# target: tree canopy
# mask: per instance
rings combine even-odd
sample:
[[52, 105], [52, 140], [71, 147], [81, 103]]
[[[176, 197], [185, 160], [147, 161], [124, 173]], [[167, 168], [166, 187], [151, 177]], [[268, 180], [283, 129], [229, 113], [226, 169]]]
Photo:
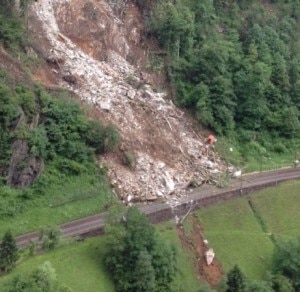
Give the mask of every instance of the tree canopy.
[[273, 271], [275, 275], [278, 274], [282, 276], [278, 277], [275, 277], [275, 287], [279, 287], [284, 282], [285, 287], [288, 283], [285, 279], [288, 279], [293, 286], [296, 292], [300, 290], [300, 276], [299, 278], [300, 272], [300, 238], [290, 241], [283, 242], [279, 242], [274, 251], [273, 260]]
[[4, 235], [0, 244], [0, 270], [6, 272], [7, 272], [11, 271], [14, 267], [16, 263], [19, 258], [18, 248], [17, 247], [16, 242], [10, 231], [7, 231]]
[[147, 218], [135, 208], [129, 208], [123, 220], [115, 225], [115, 227], [107, 231], [110, 237], [108, 249], [105, 260], [106, 266], [114, 281], [117, 291], [170, 291], [173, 279], [176, 274], [176, 255], [175, 250], [164, 241], [160, 237], [153, 226], [148, 222]]
[[219, 134], [237, 138], [242, 142], [250, 142], [253, 137], [270, 150], [276, 150], [276, 143], [270, 143], [271, 138], [277, 140], [281, 137], [284, 144], [289, 145], [288, 140], [300, 138], [300, 117], [299, 76], [300, 72], [299, 35], [300, 28], [299, 13], [295, 13], [294, 7], [299, 7], [299, 2], [295, 0], [287, 1], [272, 1], [272, 13], [263, 1], [217, 1], [177, 0], [175, 1], [157, 1], [151, 18], [149, 32], [155, 35], [168, 54], [168, 71], [176, 90], [176, 99], [179, 104], [192, 110], [199, 121]]

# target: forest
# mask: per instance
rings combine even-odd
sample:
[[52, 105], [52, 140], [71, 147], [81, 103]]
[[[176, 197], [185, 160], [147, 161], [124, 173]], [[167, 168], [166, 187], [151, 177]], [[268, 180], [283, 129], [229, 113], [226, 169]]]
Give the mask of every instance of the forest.
[[[300, 127], [299, 117], [300, 103], [300, 37], [300, 4], [298, 0], [282, 1], [261, 1], [183, 0], [174, 1], [156, 1], [155, 5], [151, 4], [152, 11], [147, 21], [147, 34], [156, 36], [167, 57], [167, 70], [174, 89], [177, 103], [191, 111], [201, 124], [212, 130], [218, 135], [227, 137], [238, 142], [245, 152], [262, 148], [275, 153], [283, 153], [291, 149], [299, 149]], [[146, 10], [151, 1], [138, 1], [139, 5]]]

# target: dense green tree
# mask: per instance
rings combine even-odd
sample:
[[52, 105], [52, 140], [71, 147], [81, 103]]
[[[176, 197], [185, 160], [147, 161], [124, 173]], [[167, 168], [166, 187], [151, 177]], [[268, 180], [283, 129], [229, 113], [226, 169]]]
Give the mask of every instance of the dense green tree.
[[293, 292], [295, 291], [293, 287], [292, 282], [287, 278], [280, 274], [271, 274], [269, 278], [269, 281], [270, 285], [273, 289], [273, 291], [278, 292]]
[[15, 0], [0, 0], [0, 12], [3, 13], [10, 15], [13, 13], [15, 6]]
[[16, 242], [10, 231], [7, 231], [4, 235], [0, 244], [0, 270], [6, 272], [7, 272], [11, 271], [14, 267], [19, 257], [18, 250], [16, 243]]
[[5, 283], [3, 287], [1, 287], [1, 292], [71, 292], [71, 290], [67, 288], [62, 286], [58, 284], [56, 273], [50, 262], [45, 262], [36, 269], [29, 275], [17, 275], [11, 280]]
[[[273, 13], [269, 13], [269, 7], [260, 1], [221, 1], [206, 0], [202, 1], [191, 0], [187, 1], [167, 1], [154, 6], [152, 30], [157, 36], [163, 48], [169, 53], [168, 60], [169, 73], [176, 90], [176, 98], [179, 104], [193, 110], [200, 122], [217, 132], [244, 143], [243, 138], [250, 133], [263, 133], [270, 139], [276, 137], [285, 137], [284, 145], [288, 148], [291, 140], [299, 135], [300, 84], [299, 86], [300, 68], [299, 55], [300, 45], [298, 33], [300, 26], [293, 8], [299, 1], [274, 1], [272, 9]], [[182, 34], [188, 34], [190, 46], [182, 46], [181, 50], [189, 52], [177, 54], [178, 40]], [[182, 25], [183, 8], [188, 9], [192, 14], [187, 25]], [[239, 130], [239, 135], [234, 134], [235, 130]]]
[[195, 28], [194, 25], [194, 16], [187, 6], [182, 5], [180, 1], [176, 1], [174, 5], [172, 2], [166, 1], [158, 4], [153, 16], [151, 20], [151, 27], [152, 31], [156, 34], [162, 46], [168, 50], [177, 60], [181, 56], [188, 55], [188, 52], [191, 50], [193, 37]]
[[45, 262], [33, 272], [31, 276], [37, 287], [38, 287], [43, 291], [48, 292], [57, 290], [57, 287], [58, 283], [56, 273], [50, 262], [46, 261], [48, 262]]
[[139, 253], [139, 254], [137, 259], [135, 268], [132, 272], [132, 276], [134, 284], [133, 285], [132, 289], [136, 291], [146, 292], [147, 291], [154, 291], [156, 284], [155, 275], [155, 271], [152, 265], [152, 258], [148, 252], [144, 250]]
[[262, 281], [248, 281], [247, 283], [247, 287], [245, 291], [250, 292], [274, 292], [274, 291], [271, 286], [270, 286], [268, 282]]
[[273, 268], [274, 274], [280, 274], [282, 275], [291, 281], [295, 291], [299, 291], [300, 287], [300, 277], [299, 279], [300, 271], [300, 239], [298, 239], [286, 242], [282, 242], [278, 244], [275, 248], [273, 258]]
[[227, 288], [226, 292], [242, 292], [246, 291], [246, 280], [244, 274], [243, 274], [238, 266], [235, 266], [228, 272], [227, 277]]
[[139, 212], [137, 208], [129, 208], [123, 220], [116, 226], [108, 231], [111, 238], [105, 260], [107, 268], [114, 280], [117, 291], [169, 291], [171, 287], [173, 279], [176, 273], [176, 259], [174, 250], [163, 241], [144, 215]]

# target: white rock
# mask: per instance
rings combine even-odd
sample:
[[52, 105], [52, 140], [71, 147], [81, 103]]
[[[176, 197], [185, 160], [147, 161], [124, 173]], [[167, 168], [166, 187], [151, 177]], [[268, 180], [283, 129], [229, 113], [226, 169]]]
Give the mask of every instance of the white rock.
[[165, 167], [165, 163], [161, 161], [159, 162], [158, 162], [157, 166], [160, 170], [161, 169]]
[[215, 168], [216, 164], [209, 160], [208, 160], [204, 162], [204, 164], [207, 168], [211, 169]]
[[213, 250], [214, 249], [208, 249], [210, 250], [206, 251], [206, 253], [205, 253], [207, 265], [211, 265], [211, 264], [213, 261], [215, 254]]
[[153, 98], [153, 94], [148, 90], [145, 90], [143, 96], [145, 98]]
[[166, 186], [169, 191], [169, 192], [173, 192], [175, 188], [175, 184], [173, 180], [168, 172], [167, 171], [163, 177], [163, 182], [165, 186]]
[[235, 179], [236, 178], [241, 177], [242, 173], [242, 171], [240, 170], [235, 171], [232, 175]]
[[133, 100], [135, 98], [136, 94], [137, 93], [133, 90], [129, 90], [127, 93], [128, 98]]
[[101, 101], [103, 102], [99, 102], [100, 108], [105, 111], [109, 112], [111, 109], [111, 105], [110, 101]]
[[158, 190], [156, 193], [157, 196], [159, 197], [163, 197], [164, 196], [162, 192]]

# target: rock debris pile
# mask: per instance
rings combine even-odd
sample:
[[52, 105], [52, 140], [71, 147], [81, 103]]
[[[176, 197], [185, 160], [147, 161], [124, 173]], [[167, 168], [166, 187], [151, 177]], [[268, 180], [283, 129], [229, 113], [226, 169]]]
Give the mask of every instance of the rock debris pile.
[[[88, 21], [82, 13], [84, 1], [74, 0], [40, 0], [32, 5], [33, 11], [42, 24], [43, 33], [51, 47], [48, 51], [47, 62], [59, 64], [58, 69], [52, 69], [57, 78], [60, 86], [74, 92], [83, 100], [99, 110], [99, 116], [107, 122], [112, 122], [119, 128], [122, 138], [122, 144], [119, 154], [111, 154], [102, 159], [101, 163], [108, 165], [111, 182], [120, 197], [127, 203], [139, 201], [151, 201], [162, 198], [176, 202], [177, 198], [186, 194], [186, 190], [189, 186], [209, 181], [211, 175], [222, 171], [224, 167], [218, 157], [207, 155], [203, 145], [203, 138], [194, 128], [189, 118], [169, 100], [164, 92], [160, 92], [144, 80], [146, 75], [140, 67], [135, 66], [127, 61], [132, 50], [138, 45], [139, 32], [136, 28], [131, 29], [133, 35], [125, 35], [121, 27], [125, 24], [115, 14], [106, 1], [90, 1], [97, 17], [97, 26], [103, 37], [100, 43], [96, 38], [91, 45], [100, 47], [107, 41], [106, 37], [112, 39], [111, 44], [105, 51], [105, 58], [97, 58], [85, 50], [61, 28], [66, 26], [66, 20], [75, 26], [76, 19], [84, 19]], [[134, 161], [134, 167], [130, 168], [120, 161], [120, 155], [128, 151], [132, 154]], [[135, 5], [128, 0], [127, 5]], [[94, 27], [94, 33], [98, 30]]]

